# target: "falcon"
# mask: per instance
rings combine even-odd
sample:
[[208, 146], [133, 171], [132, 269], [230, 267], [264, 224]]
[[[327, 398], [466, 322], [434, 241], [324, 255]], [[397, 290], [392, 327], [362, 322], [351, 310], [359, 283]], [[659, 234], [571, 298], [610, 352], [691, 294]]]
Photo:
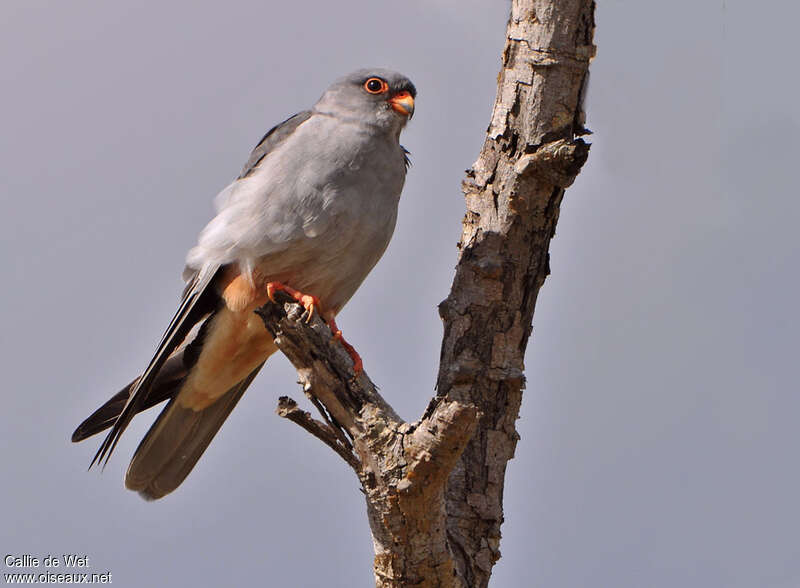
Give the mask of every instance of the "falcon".
[[268, 131], [254, 149], [238, 178], [219, 193], [215, 201], [217, 214], [200, 233], [197, 245], [188, 252], [183, 278], [187, 282], [178, 308], [145, 371], [81, 423], [71, 437], [75, 443], [110, 428], [91, 464], [106, 463], [134, 415], [164, 401], [168, 402], [135, 451], [125, 477], [125, 486], [149, 500], [162, 498], [183, 482], [276, 346], [255, 310], [272, 299], [276, 291], [285, 291], [303, 305], [308, 313], [319, 312], [353, 358], [355, 372], [361, 371], [361, 358], [343, 338], [334, 319], [384, 253], [395, 228], [399, 200], [409, 163], [407, 151], [399, 144], [399, 135], [413, 114], [416, 89], [408, 78], [389, 69], [359, 70], [333, 83], [311, 109], [296, 114]]

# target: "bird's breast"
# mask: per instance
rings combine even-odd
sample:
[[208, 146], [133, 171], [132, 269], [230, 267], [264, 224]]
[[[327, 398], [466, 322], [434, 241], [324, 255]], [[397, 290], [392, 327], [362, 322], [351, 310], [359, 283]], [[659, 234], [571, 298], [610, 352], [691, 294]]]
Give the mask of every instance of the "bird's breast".
[[350, 143], [339, 137], [339, 150], [326, 150], [324, 156], [309, 166], [308, 177], [314, 179], [303, 185], [302, 181], [297, 191], [308, 190], [305, 199], [308, 216], [304, 226], [302, 238], [298, 239], [282, 254], [264, 256], [258, 265], [262, 276], [267, 280], [282, 281], [299, 290], [318, 296], [326, 307], [337, 312], [353, 294], [383, 254], [394, 232], [400, 194], [404, 183], [405, 166], [399, 146], [385, 141], [364, 141], [362, 137], [352, 137]]

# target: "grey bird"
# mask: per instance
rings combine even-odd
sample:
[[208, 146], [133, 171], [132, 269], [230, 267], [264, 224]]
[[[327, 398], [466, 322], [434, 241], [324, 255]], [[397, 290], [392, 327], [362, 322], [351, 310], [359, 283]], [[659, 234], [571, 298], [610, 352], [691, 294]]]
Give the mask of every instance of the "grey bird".
[[[395, 228], [398, 204], [408, 165], [407, 151], [399, 144], [399, 135], [413, 113], [416, 90], [408, 78], [391, 70], [359, 70], [331, 84], [311, 110], [300, 112], [268, 131], [252, 152], [239, 177], [216, 197], [216, 215], [201, 232], [196, 246], [189, 251], [184, 272], [185, 288], [181, 302], [146, 370], [79, 425], [71, 439], [77, 442], [111, 427], [91, 464], [107, 461], [134, 415], [163, 401], [169, 401], [136, 450], [126, 474], [125, 485], [147, 499], [157, 499], [175, 490], [184, 480], [276, 346], [254, 310], [271, 299], [275, 291], [284, 290], [303, 303], [308, 312], [320, 312], [337, 338], [342, 338], [334, 319], [384, 253]], [[341, 339], [353, 358], [356, 371], [362, 368], [354, 349]]]

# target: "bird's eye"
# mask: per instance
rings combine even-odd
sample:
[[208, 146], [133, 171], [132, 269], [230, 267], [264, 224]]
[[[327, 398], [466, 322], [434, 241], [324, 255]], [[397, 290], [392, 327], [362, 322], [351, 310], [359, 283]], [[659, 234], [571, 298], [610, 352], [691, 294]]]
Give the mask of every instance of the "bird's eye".
[[372, 77], [367, 80], [364, 84], [364, 89], [368, 92], [372, 94], [380, 94], [386, 92], [388, 89], [388, 85], [385, 81], [381, 79], [376, 77]]

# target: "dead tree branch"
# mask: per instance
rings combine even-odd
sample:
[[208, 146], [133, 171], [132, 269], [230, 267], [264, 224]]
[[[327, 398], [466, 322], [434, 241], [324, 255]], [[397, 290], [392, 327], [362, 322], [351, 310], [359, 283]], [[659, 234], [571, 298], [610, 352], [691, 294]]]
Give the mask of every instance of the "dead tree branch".
[[350, 357], [334, 339], [326, 324], [316, 314], [309, 319], [302, 307], [285, 296], [280, 304], [267, 304], [258, 311], [279, 347], [297, 369], [304, 391], [319, 402], [325, 422], [314, 419], [287, 397], [279, 399], [278, 413], [298, 424], [332, 448], [356, 471], [366, 494], [369, 518], [376, 550], [375, 569], [378, 586], [401, 586], [416, 585], [442, 575], [453, 576], [453, 562], [447, 548], [443, 492], [449, 475], [472, 433], [477, 420], [476, 409], [468, 404], [441, 399], [433, 403], [419, 422], [404, 423], [380, 395], [366, 373], [354, 374]]
[[513, 0], [493, 113], [483, 148], [462, 185], [467, 205], [455, 278], [449, 297], [439, 306], [445, 329], [436, 391], [440, 397], [477, 406], [483, 418], [448, 482], [446, 494], [447, 525], [458, 574], [467, 586], [486, 586], [494, 563], [499, 559], [500, 526], [503, 519], [502, 501], [506, 467], [519, 439], [515, 426], [525, 382], [523, 362], [538, 292], [549, 272], [549, 243], [554, 234], [564, 189], [572, 183], [587, 158], [589, 147], [578, 136], [586, 134], [582, 104], [588, 81], [588, 63], [593, 56], [594, 0]]
[[513, 0], [493, 113], [483, 148], [462, 185], [467, 206], [452, 292], [439, 306], [444, 328], [437, 392], [419, 422], [403, 422], [364, 373], [355, 376], [350, 358], [318, 316], [307, 322], [301, 306], [288, 300], [258, 310], [277, 344], [297, 369], [303, 389], [319, 409], [324, 421], [315, 420], [287, 397], [280, 400], [278, 412], [303, 427], [336, 451], [357, 473], [364, 489], [375, 548], [374, 568], [377, 587], [486, 587], [494, 564], [498, 560], [505, 470], [519, 438], [515, 428], [525, 381], [523, 360], [531, 330], [536, 297], [549, 271], [549, 243], [553, 237], [565, 188], [571, 185], [588, 156], [582, 104], [587, 85], [589, 63], [594, 54], [594, 0]]

